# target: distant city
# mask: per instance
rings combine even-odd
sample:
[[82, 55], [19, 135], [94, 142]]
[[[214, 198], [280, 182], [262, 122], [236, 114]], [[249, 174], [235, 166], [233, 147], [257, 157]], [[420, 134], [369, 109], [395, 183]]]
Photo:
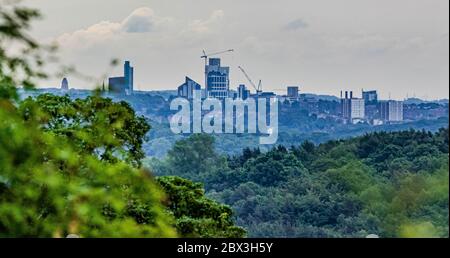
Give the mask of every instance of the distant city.
[[[212, 56], [234, 51], [230, 50], [209, 54], [204, 53], [202, 57], [205, 61], [205, 83], [206, 87], [202, 88], [201, 84], [186, 76], [183, 84], [176, 88], [176, 96], [192, 100], [195, 91], [201, 91], [202, 98], [216, 98], [221, 100], [228, 98], [245, 100], [249, 98], [277, 98], [280, 103], [322, 118], [330, 118], [340, 123], [347, 124], [364, 124], [377, 125], [401, 123], [405, 120], [409, 121], [445, 116], [448, 111], [448, 100], [446, 105], [418, 106], [412, 98], [405, 102], [396, 100], [379, 100], [377, 90], [361, 90], [361, 97], [356, 97], [353, 91], [340, 91], [340, 98], [329, 96], [319, 96], [312, 94], [301, 93], [301, 88], [297, 85], [285, 86], [286, 93], [282, 95], [263, 90], [261, 80], [256, 84], [243, 68], [239, 65], [239, 69], [247, 79], [249, 85], [239, 84], [235, 90], [230, 88], [230, 67], [221, 65], [221, 59]], [[103, 85], [101, 90], [117, 96], [129, 96], [135, 94], [141, 94], [146, 92], [134, 91], [134, 68], [129, 61], [125, 61], [123, 67], [124, 71], [122, 76], [108, 78], [108, 85]], [[61, 91], [69, 90], [68, 78], [64, 78], [61, 83]]]

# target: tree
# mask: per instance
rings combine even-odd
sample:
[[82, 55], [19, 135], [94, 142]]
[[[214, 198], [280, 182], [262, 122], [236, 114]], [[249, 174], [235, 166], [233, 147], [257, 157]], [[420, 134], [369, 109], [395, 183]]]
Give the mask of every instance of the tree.
[[168, 153], [166, 163], [170, 169], [170, 175], [175, 175], [187, 178], [196, 181], [204, 182], [209, 175], [218, 173], [221, 169], [226, 169], [226, 158], [220, 155], [215, 151], [214, 142], [214, 137], [206, 134], [194, 134], [187, 138], [176, 142], [172, 148]]
[[49, 94], [43, 94], [34, 99], [30, 97], [21, 103], [19, 108], [25, 120], [36, 116], [32, 110], [39, 110], [44, 113], [39, 115], [44, 130], [49, 131], [71, 140], [79, 147], [80, 151], [91, 153], [100, 157], [101, 161], [114, 162], [122, 160], [136, 167], [141, 167], [141, 161], [145, 156], [142, 147], [145, 135], [151, 129], [143, 117], [137, 117], [134, 111], [129, 104], [123, 101], [119, 102], [114, 102], [110, 99], [101, 97], [97, 95], [91, 96], [84, 99], [77, 99], [72, 101], [68, 96], [57, 96]]
[[239, 227], [234, 226], [232, 219], [233, 212], [230, 207], [218, 203], [205, 197], [202, 184], [192, 182], [183, 178], [171, 176], [157, 178], [157, 180], [164, 190], [168, 195], [167, 204], [169, 211], [173, 214], [176, 219], [176, 227], [181, 236], [188, 237], [225, 237], [240, 238], [245, 236], [245, 230]]
[[[26, 89], [32, 88], [34, 79], [46, 77], [39, 69], [44, 65], [41, 46], [26, 34], [31, 21], [39, 16], [38, 11], [13, 5], [0, 5], [0, 237], [63, 237], [69, 234], [77, 234], [86, 237], [176, 237], [176, 231], [171, 227], [172, 219], [166, 212], [162, 203], [163, 194], [149, 175], [120, 161], [113, 164], [103, 162], [90, 152], [84, 152], [68, 138], [47, 130], [42, 130], [42, 122], [45, 112], [36, 106], [28, 107], [28, 119], [23, 119], [23, 114], [17, 107], [18, 95], [15, 86], [22, 86]], [[145, 207], [145, 211], [150, 214], [151, 220], [145, 221], [138, 220], [134, 211], [136, 207]], [[86, 142], [96, 142], [95, 137], [86, 134]], [[17, 48], [15, 52], [5, 47], [12, 46]], [[103, 123], [100, 128], [106, 131]]]
[[[39, 78], [46, 78], [46, 74], [41, 71], [44, 64], [43, 55], [49, 52], [43, 51], [43, 47], [37, 43], [34, 39], [28, 36], [27, 31], [30, 27], [31, 22], [41, 16], [37, 10], [24, 7], [20, 7], [13, 5], [0, 5], [0, 43], [1, 41], [0, 50], [0, 100], [3, 106], [9, 106], [9, 101], [4, 101], [10, 99], [17, 100], [18, 96], [16, 89], [17, 84], [27, 89], [33, 88], [34, 85], [33, 80]], [[10, 46], [15, 46], [17, 51], [11, 51]], [[54, 50], [51, 48], [46, 48], [46, 50]]]
[[[67, 138], [40, 130], [40, 124], [33, 120], [24, 121], [15, 107], [8, 109], [0, 108], [0, 237], [63, 237], [69, 234], [77, 234], [83, 237], [174, 237], [176, 233], [172, 226], [172, 218], [165, 211], [162, 201], [164, 196], [150, 176], [144, 171], [136, 169], [121, 161], [112, 164], [101, 161], [94, 155], [82, 152]], [[141, 220], [137, 211], [139, 207], [149, 219]], [[90, 136], [89, 141], [95, 141]]]
[[[250, 237], [364, 237], [371, 233], [386, 237], [448, 237], [448, 145], [447, 128], [433, 134], [418, 131], [386, 132], [369, 134], [345, 140], [331, 141], [316, 146], [309, 142], [288, 149], [279, 146], [267, 151], [255, 151], [244, 149], [242, 155], [230, 157], [224, 169], [202, 169], [200, 174], [194, 169], [188, 174], [193, 177], [203, 178], [208, 196], [232, 207], [236, 218], [236, 224], [245, 227]], [[169, 167], [166, 162], [165, 172], [179, 174], [185, 173], [173, 167], [182, 168], [186, 160], [173, 160]], [[197, 143], [189, 138], [179, 144], [187, 154], [196, 157], [196, 153], [188, 153], [190, 147]], [[214, 152], [214, 146], [207, 145], [212, 157], [221, 156]], [[199, 158], [194, 161], [201, 162]]]
[[[71, 142], [76, 148], [79, 155], [89, 154], [106, 163], [115, 164], [122, 162], [138, 167], [143, 156], [141, 148], [143, 137], [150, 127], [143, 118], [137, 117], [129, 105], [124, 102], [113, 103], [110, 99], [105, 99], [98, 96], [91, 96], [84, 99], [71, 100], [68, 96], [61, 97], [48, 94], [40, 95], [35, 99], [29, 98], [19, 104], [20, 115], [28, 122], [35, 121], [44, 131]], [[202, 186], [181, 178], [169, 178], [162, 177], [157, 180], [164, 187], [168, 216], [176, 218], [173, 224], [180, 236], [199, 237], [241, 237], [245, 235], [245, 231], [241, 228], [235, 227], [231, 219], [232, 213], [230, 208], [212, 201], [204, 196]], [[155, 218], [151, 205], [131, 198], [124, 214], [133, 218], [137, 223], [146, 225], [153, 222]], [[110, 204], [105, 204], [105, 215], [112, 217], [117, 216], [117, 212], [111, 209]]]

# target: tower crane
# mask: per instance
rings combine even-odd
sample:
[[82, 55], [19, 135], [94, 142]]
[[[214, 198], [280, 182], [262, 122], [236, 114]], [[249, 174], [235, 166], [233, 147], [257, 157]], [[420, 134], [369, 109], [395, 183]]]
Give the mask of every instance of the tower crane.
[[257, 86], [255, 84], [246, 72], [241, 66], [238, 66], [238, 67], [247, 79], [254, 89], [255, 89], [258, 96], [262, 93], [262, 83], [260, 79]]
[[207, 61], [208, 57], [217, 55], [230, 52], [234, 52], [234, 49], [230, 49], [226, 50], [218, 52], [207, 54], [204, 49], [203, 52], [202, 50], [203, 54], [203, 55], [200, 57], [205, 59], [205, 66], [207, 65]]

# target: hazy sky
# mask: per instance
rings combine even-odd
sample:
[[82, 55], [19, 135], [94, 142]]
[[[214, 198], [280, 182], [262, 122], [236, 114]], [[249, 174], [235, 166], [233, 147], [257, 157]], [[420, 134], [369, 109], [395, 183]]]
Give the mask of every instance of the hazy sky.
[[[129, 59], [135, 67], [135, 88], [140, 90], [163, 89], [174, 89], [183, 82], [186, 75], [203, 85], [204, 80], [201, 51], [213, 52], [231, 48], [235, 49], [235, 53], [222, 55], [223, 63], [231, 66], [231, 87], [236, 88], [238, 84], [247, 82], [236, 66], [242, 65], [255, 81], [261, 79], [265, 90], [282, 90], [288, 85], [300, 85], [302, 91], [338, 95], [341, 89], [355, 90], [359, 96], [361, 88], [378, 90], [382, 98], [386, 98], [391, 94], [392, 98], [402, 99], [408, 95], [426, 98], [449, 98], [449, 0], [443, 0], [219, 0], [26, 0], [24, 4], [37, 7], [43, 12], [44, 19], [34, 25], [33, 35], [44, 42], [57, 41], [60, 45], [61, 61], [65, 64], [73, 64], [83, 73], [99, 77], [106, 72], [112, 75], [121, 75], [121, 66], [108, 72], [108, 65], [111, 58]], [[69, 76], [70, 87], [89, 88], [93, 85]], [[55, 79], [41, 85], [58, 87], [61, 78]]]

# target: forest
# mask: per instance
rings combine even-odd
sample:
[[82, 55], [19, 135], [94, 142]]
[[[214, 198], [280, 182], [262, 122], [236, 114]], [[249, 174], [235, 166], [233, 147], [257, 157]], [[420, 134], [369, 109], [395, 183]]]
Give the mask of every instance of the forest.
[[448, 237], [448, 194], [449, 190], [448, 145], [448, 128], [434, 133], [412, 130], [386, 133], [382, 132], [372, 133], [346, 140], [332, 141], [317, 145], [307, 141], [298, 146], [278, 146], [265, 153], [257, 149], [244, 149], [241, 155], [233, 156], [222, 156], [215, 151], [214, 138], [208, 135], [194, 135], [187, 139], [177, 142], [165, 160], [151, 159], [145, 163], [158, 175], [175, 175], [204, 183], [208, 196], [231, 206], [235, 213], [237, 225], [244, 227], [251, 237], [363, 237], [373, 233], [382, 237]]

